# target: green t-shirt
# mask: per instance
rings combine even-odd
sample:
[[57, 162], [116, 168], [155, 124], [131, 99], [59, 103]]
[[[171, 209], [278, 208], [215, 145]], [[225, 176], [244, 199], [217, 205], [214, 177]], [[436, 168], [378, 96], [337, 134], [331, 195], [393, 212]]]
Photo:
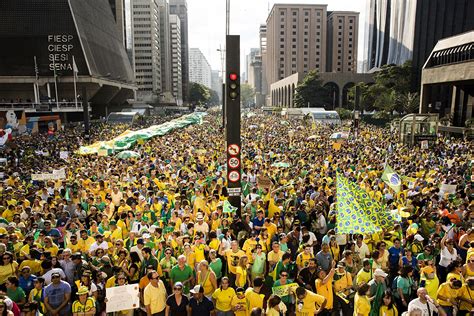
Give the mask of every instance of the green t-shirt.
[[7, 289], [7, 295], [10, 299], [16, 303], [22, 302], [20, 301], [26, 297], [24, 290], [20, 287], [17, 287], [17, 289], [15, 290]]
[[[183, 270], [180, 269], [179, 265], [176, 265], [171, 269], [170, 278], [173, 283], [179, 282], [183, 282], [187, 280], [191, 277], [193, 276], [193, 270], [186, 264]], [[190, 293], [189, 292], [189, 284], [185, 283], [183, 291], [186, 294]]]
[[[282, 302], [286, 304], [290, 304], [291, 302], [291, 295], [286, 295], [281, 297]], [[279, 279], [274, 282], [273, 287], [276, 287], [281, 286], [281, 283]], [[286, 284], [290, 284], [294, 282], [293, 281], [292, 279], [288, 279]]]
[[223, 265], [221, 259], [219, 258], [217, 258], [215, 262], [211, 262], [209, 265], [210, 269], [216, 274], [216, 278], [218, 279], [222, 277], [222, 269]]

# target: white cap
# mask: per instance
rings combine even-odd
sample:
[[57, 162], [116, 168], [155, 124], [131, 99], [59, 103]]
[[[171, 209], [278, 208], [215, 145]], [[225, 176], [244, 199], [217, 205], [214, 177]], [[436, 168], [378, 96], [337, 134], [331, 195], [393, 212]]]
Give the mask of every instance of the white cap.
[[424, 236], [423, 238], [420, 234], [415, 234], [414, 237], [415, 240], [420, 241], [420, 242], [424, 240]]
[[377, 268], [374, 273], [374, 276], [387, 277], [388, 274], [386, 273], [381, 269]]

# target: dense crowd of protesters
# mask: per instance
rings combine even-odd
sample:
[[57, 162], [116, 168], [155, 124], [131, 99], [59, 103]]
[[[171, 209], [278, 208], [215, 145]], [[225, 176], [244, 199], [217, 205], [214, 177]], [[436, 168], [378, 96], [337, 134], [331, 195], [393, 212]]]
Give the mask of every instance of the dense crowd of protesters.
[[[106, 288], [138, 283], [140, 291], [140, 308], [114, 313], [118, 315], [216, 315], [220, 316], [277, 315], [351, 315], [360, 316], [435, 315], [469, 315], [474, 305], [474, 224], [472, 177], [473, 142], [441, 137], [427, 149], [402, 146], [390, 131], [372, 126], [360, 126], [357, 139], [352, 136], [336, 148], [329, 136], [343, 127], [318, 126], [258, 113], [242, 120], [242, 214], [227, 210], [225, 139], [218, 115], [209, 114], [202, 125], [191, 126], [135, 146], [140, 158], [121, 160], [114, 157], [82, 156], [71, 154], [85, 143], [79, 128], [56, 131], [53, 136], [42, 134], [14, 139], [3, 151], [9, 160], [6, 180], [0, 185], [0, 256], [0, 315], [104, 315], [107, 303]], [[403, 215], [392, 229], [364, 235], [337, 234], [336, 172], [342, 173], [394, 214]], [[407, 179], [398, 193], [393, 191], [380, 179], [386, 163]], [[111, 139], [124, 131], [126, 126], [101, 124], [93, 127], [91, 141]], [[30, 174], [66, 168], [66, 179], [54, 181], [31, 181]], [[443, 195], [439, 186], [444, 183], [457, 185], [455, 193]], [[59, 151], [71, 152], [67, 160], [59, 159]], [[272, 180], [270, 186], [259, 183], [262, 177]], [[142, 124], [158, 123], [155, 119]]]

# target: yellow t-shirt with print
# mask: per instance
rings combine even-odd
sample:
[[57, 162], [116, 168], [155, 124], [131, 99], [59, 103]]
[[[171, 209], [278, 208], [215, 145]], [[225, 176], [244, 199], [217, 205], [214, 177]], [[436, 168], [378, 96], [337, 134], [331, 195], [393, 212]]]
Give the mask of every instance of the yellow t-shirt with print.
[[247, 303], [246, 304], [246, 299], [245, 297], [241, 298], [237, 298], [239, 297], [236, 295], [232, 298], [231, 305], [232, 307], [239, 306], [239, 308], [238, 310], [234, 310], [234, 315], [237, 316], [247, 316], [248, 312]]
[[[314, 293], [310, 291], [306, 290], [306, 295], [304, 299], [302, 300], [297, 300], [296, 307], [296, 316], [313, 316], [317, 310], [321, 307], [325, 300], [325, 297], [321, 295]], [[302, 305], [299, 303], [301, 301]]]
[[232, 308], [232, 300], [233, 298], [236, 294], [234, 289], [230, 287], [228, 287], [228, 288], [224, 290], [220, 288], [219, 288], [213, 293], [212, 297], [215, 299], [216, 303], [216, 309], [220, 311], [230, 311]]
[[74, 302], [72, 305], [72, 313], [79, 313], [88, 312], [95, 308], [95, 303], [94, 298], [90, 297], [88, 297], [84, 305], [78, 300], [74, 301]]
[[[442, 306], [448, 306], [446, 307], [453, 306], [453, 304], [454, 300], [458, 297], [460, 290], [451, 288], [450, 283], [448, 282], [444, 282], [446, 283], [441, 284], [437, 292], [437, 299], [438, 303]], [[449, 302], [445, 301], [439, 298], [440, 294], [443, 298], [450, 299], [451, 302]]]

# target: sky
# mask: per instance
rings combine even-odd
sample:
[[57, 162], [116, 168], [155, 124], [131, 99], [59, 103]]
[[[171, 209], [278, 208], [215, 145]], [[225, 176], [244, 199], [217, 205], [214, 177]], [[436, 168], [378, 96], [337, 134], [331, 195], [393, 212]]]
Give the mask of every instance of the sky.
[[[268, 0], [231, 0], [230, 15], [230, 35], [241, 35], [241, 71], [244, 72], [243, 65], [245, 55], [250, 52], [250, 48], [259, 47], [259, 25], [265, 23], [272, 6], [276, 3], [328, 4], [327, 11], [355, 11], [360, 12], [359, 21], [359, 43], [358, 52], [359, 60], [361, 60], [363, 51], [365, 27], [364, 24], [366, 13], [365, 15], [366, 0], [284, 0], [280, 1]], [[213, 70], [221, 70], [221, 59], [220, 52], [216, 49], [224, 48], [225, 40], [225, 20], [226, 0], [187, 0], [188, 7], [189, 35], [189, 40], [190, 48], [199, 48], [206, 57]]]

